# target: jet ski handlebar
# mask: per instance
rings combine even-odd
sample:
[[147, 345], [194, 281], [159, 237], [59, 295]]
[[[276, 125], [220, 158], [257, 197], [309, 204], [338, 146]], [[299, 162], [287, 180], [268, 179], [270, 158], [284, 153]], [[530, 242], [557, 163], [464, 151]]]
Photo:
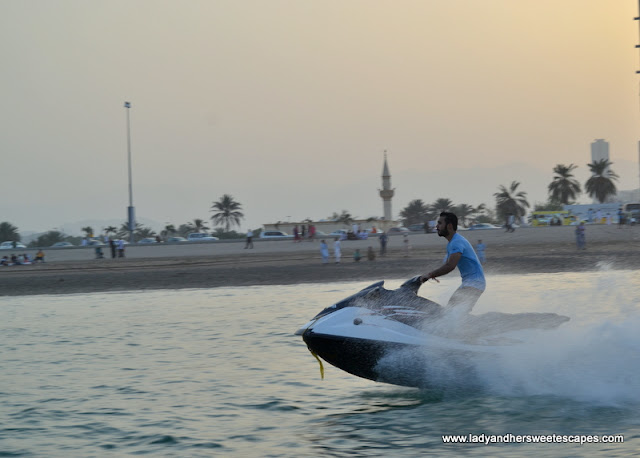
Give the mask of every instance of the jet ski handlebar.
[[401, 285], [401, 288], [404, 288], [408, 290], [412, 291], [417, 294], [417, 293], [423, 282], [422, 283], [422, 278], [419, 274], [406, 281]]

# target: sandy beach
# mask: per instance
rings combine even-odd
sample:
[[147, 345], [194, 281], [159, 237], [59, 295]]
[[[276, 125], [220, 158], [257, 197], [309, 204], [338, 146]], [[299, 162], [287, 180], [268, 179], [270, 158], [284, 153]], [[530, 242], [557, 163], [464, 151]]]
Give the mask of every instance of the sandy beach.
[[[257, 241], [254, 249], [244, 249], [244, 241], [128, 247], [125, 259], [111, 259], [109, 251], [105, 250], [106, 259], [94, 259], [93, 248], [51, 249], [45, 250], [47, 262], [41, 265], [0, 267], [0, 296], [59, 294], [159, 289], [204, 288], [230, 286], [269, 285], [409, 278], [432, 269], [442, 262], [447, 241], [434, 234], [411, 234], [409, 257], [405, 252], [401, 236], [390, 237], [387, 256], [371, 261], [354, 262], [352, 256], [355, 248], [365, 255], [368, 245], [379, 251], [378, 239], [342, 242], [342, 263], [322, 265], [319, 251], [319, 242]], [[587, 226], [587, 251], [576, 251], [573, 227], [522, 228], [511, 234], [500, 230], [460, 231], [474, 246], [480, 238], [487, 246], [487, 261], [485, 269], [487, 275], [587, 271], [602, 269], [640, 269], [640, 226], [619, 228], [612, 226]]]

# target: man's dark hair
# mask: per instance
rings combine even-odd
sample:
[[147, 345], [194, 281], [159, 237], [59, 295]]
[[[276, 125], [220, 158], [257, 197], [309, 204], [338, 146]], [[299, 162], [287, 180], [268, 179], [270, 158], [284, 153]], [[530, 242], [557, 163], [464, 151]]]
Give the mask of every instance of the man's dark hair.
[[453, 230], [457, 232], [458, 219], [456, 215], [454, 213], [450, 212], [443, 212], [439, 215], [444, 218], [445, 223], [445, 227], [449, 225], [447, 224], [452, 224]]

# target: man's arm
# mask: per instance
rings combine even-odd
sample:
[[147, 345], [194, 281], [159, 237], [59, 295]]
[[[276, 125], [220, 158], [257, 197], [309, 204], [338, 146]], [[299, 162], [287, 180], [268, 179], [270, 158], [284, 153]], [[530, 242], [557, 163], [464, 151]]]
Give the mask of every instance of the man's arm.
[[453, 253], [448, 259], [446, 263], [440, 267], [429, 273], [421, 277], [421, 281], [424, 282], [432, 278], [434, 279], [437, 277], [445, 275], [449, 273], [455, 269], [463, 253]]

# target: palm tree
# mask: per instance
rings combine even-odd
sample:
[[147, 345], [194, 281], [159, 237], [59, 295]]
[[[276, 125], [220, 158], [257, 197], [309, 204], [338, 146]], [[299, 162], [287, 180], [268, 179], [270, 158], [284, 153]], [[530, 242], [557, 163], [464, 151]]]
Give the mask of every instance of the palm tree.
[[403, 221], [403, 226], [408, 226], [412, 224], [417, 224], [424, 223], [427, 219], [428, 208], [421, 199], [417, 199], [410, 202], [399, 214]]
[[[129, 235], [130, 233], [129, 226], [128, 222], [126, 222], [121, 224], [120, 228], [117, 230], [116, 234], [116, 238], [121, 239], [126, 239]], [[134, 233], [134, 237], [137, 237], [140, 231], [144, 228], [141, 223], [137, 222], [135, 224]]]
[[456, 215], [463, 226], [466, 226], [467, 220], [473, 213], [475, 208], [470, 205], [466, 204], [460, 204], [453, 207], [452, 210]]
[[189, 233], [194, 232], [194, 227], [189, 223], [185, 224], [181, 224], [177, 230], [177, 232], [180, 236], [187, 237]]
[[177, 231], [174, 225], [172, 224], [167, 224], [163, 230], [161, 231], [161, 235], [163, 238], [167, 238], [167, 237], [172, 235], [176, 233]]
[[21, 240], [20, 234], [18, 232], [18, 228], [10, 223], [8, 222], [2, 222], [0, 225], [0, 241], [15, 241], [17, 242]]
[[617, 189], [614, 181], [617, 181], [619, 177], [615, 172], [609, 170], [609, 166], [613, 164], [606, 159], [603, 159], [589, 164], [587, 164], [592, 174], [585, 184], [585, 189], [588, 195], [593, 198], [595, 196], [598, 200], [601, 203], [605, 202], [608, 197], [617, 195]]
[[200, 232], [208, 230], [209, 228], [205, 223], [205, 221], [201, 219], [194, 219], [193, 222], [189, 223], [195, 232]]
[[472, 214], [475, 217], [482, 215], [486, 213], [488, 209], [486, 205], [483, 202], [473, 209]]
[[137, 239], [155, 237], [156, 235], [155, 231], [154, 231], [149, 227], [138, 227], [140, 228], [136, 228], [135, 234]]
[[36, 240], [31, 242], [28, 246], [39, 247], [47, 247], [59, 242], [65, 241], [65, 234], [59, 231], [51, 230], [39, 236]]
[[330, 216], [327, 219], [343, 223], [347, 225], [349, 225], [355, 218], [346, 210], [342, 210], [342, 211], [339, 215], [336, 211]]
[[442, 212], [451, 211], [449, 210], [453, 207], [453, 203], [450, 199], [446, 198], [438, 198], [431, 206], [432, 211], [435, 211], [438, 215]]
[[473, 209], [472, 217], [474, 223], [489, 223], [493, 224], [497, 222], [497, 218], [494, 211], [490, 208], [488, 208], [485, 204], [481, 204]]
[[104, 231], [106, 235], [110, 235], [108, 234], [112, 233], [114, 234], [117, 233], [117, 227], [113, 226], [109, 226], [105, 228], [104, 227]]
[[81, 229], [86, 235], [86, 237], [92, 237], [93, 235], [93, 228], [89, 226], [88, 226]]
[[232, 196], [227, 194], [224, 194], [219, 201], [213, 203], [211, 210], [215, 212], [211, 218], [214, 224], [224, 224], [226, 232], [229, 232], [231, 226], [235, 225], [240, 226], [240, 221], [245, 215], [240, 211], [242, 208], [240, 203], [236, 202]]
[[494, 193], [496, 200], [498, 216], [499, 218], [504, 219], [507, 214], [511, 213], [517, 218], [521, 218], [526, 214], [526, 209], [530, 207], [526, 197], [526, 192], [523, 191], [517, 192], [517, 189], [521, 183], [513, 181], [508, 189], [502, 185], [499, 186], [499, 192]]
[[557, 201], [559, 203], [567, 205], [571, 201], [575, 201], [576, 197], [581, 193], [581, 188], [579, 182], [573, 178], [575, 177], [571, 172], [578, 167], [572, 163], [568, 166], [561, 164], [557, 164], [552, 171], [556, 174], [548, 187], [551, 202]]

